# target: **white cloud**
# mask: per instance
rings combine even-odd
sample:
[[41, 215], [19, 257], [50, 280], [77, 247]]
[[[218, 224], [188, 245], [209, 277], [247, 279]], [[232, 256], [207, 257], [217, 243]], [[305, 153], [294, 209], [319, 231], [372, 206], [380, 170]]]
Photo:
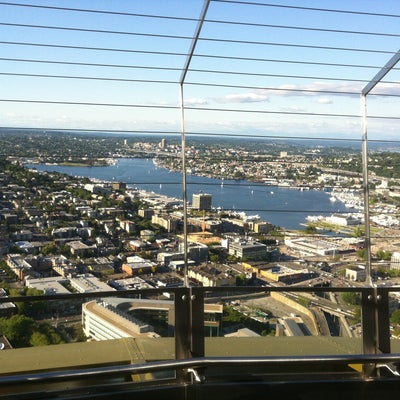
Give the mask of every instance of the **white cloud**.
[[317, 99], [317, 103], [322, 104], [331, 104], [333, 103], [332, 100], [326, 97], [322, 97]]
[[242, 93], [243, 94], [237, 93], [235, 93], [227, 95], [222, 98], [217, 99], [217, 102], [226, 103], [248, 103], [261, 102], [265, 102], [269, 101], [268, 95], [261, 93], [260, 94], [258, 90], [254, 92]]
[[[234, 93], [228, 94], [222, 97], [215, 97], [214, 100], [218, 103], [246, 103], [269, 102], [272, 97], [310, 97], [321, 96], [317, 101], [320, 104], [331, 104], [333, 100], [323, 95], [326, 94], [330, 96], [347, 96], [358, 97], [362, 89], [363, 85], [358, 83], [328, 82], [322, 82], [316, 81], [305, 84], [285, 84], [278, 86], [274, 89], [270, 88], [266, 89], [257, 89], [244, 93]], [[399, 87], [392, 85], [393, 86], [392, 90]], [[206, 104], [204, 103], [196, 103], [199, 104]]]
[[184, 100], [185, 106], [195, 106], [204, 105], [208, 104], [208, 101], [204, 98], [189, 98], [191, 99], [186, 99]]

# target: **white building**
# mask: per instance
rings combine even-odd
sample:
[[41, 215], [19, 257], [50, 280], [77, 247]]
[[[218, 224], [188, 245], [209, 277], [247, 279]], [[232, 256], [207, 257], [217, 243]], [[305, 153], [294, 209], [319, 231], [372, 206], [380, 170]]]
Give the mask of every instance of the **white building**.
[[362, 222], [361, 218], [358, 218], [354, 216], [350, 215], [337, 214], [333, 214], [332, 216], [326, 218], [326, 221], [333, 224], [343, 226], [349, 226], [358, 225], [362, 223]]
[[400, 252], [393, 252], [391, 257], [390, 268], [390, 269], [395, 270], [400, 270]]
[[285, 245], [293, 249], [297, 250], [303, 254], [310, 255], [320, 255], [324, 256], [329, 255], [334, 255], [339, 253], [341, 248], [337, 245], [329, 241], [311, 238], [310, 239], [285, 237]]
[[357, 266], [359, 267], [350, 268], [346, 268], [346, 278], [353, 281], [364, 281], [366, 278], [366, 271], [364, 266]]

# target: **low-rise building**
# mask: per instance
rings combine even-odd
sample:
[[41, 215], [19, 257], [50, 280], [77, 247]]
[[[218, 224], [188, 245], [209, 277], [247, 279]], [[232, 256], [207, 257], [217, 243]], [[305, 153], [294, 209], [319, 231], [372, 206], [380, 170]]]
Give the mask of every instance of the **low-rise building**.
[[[97, 301], [93, 301], [83, 304], [82, 309], [82, 319], [83, 329], [86, 335], [96, 340], [102, 340], [115, 339], [127, 337], [146, 337], [173, 336], [175, 322], [174, 301], [165, 300], [129, 299], [121, 298], [107, 298]], [[205, 318], [204, 325], [210, 336], [219, 336], [223, 306], [219, 304], [204, 304], [204, 314]], [[147, 322], [148, 319], [154, 321], [158, 321], [157, 325], [152, 325]]]
[[293, 249], [298, 251], [303, 254], [310, 255], [320, 255], [322, 256], [339, 254], [341, 251], [341, 247], [338, 245], [330, 241], [313, 238], [304, 238], [290, 237], [286, 236], [285, 239], [285, 245]]
[[210, 266], [206, 265], [206, 266], [193, 267], [189, 269], [188, 274], [190, 278], [194, 279], [200, 283], [204, 286], [211, 287], [230, 286], [235, 285], [236, 281], [236, 277], [231, 273], [229, 273], [220, 269], [215, 266]]
[[[17, 313], [17, 309], [15, 304], [11, 302], [3, 302], [5, 303], [0, 303], [0, 317], [9, 317]], [[0, 288], [0, 297], [2, 298], [6, 298], [8, 297], [6, 291], [2, 288]]]
[[128, 258], [126, 263], [123, 263], [122, 267], [122, 271], [126, 273], [130, 276], [137, 276], [153, 272], [153, 269], [156, 268], [156, 264], [150, 261], [149, 261], [137, 256], [133, 257]]
[[136, 228], [136, 224], [134, 222], [127, 220], [121, 220], [120, 223], [120, 227], [128, 233], [132, 233], [135, 232]]
[[138, 215], [143, 218], [147, 219], [151, 219], [154, 214], [154, 210], [151, 208], [142, 208], [138, 210]]
[[346, 270], [345, 275], [347, 279], [354, 281], [365, 281], [366, 277], [366, 270], [364, 266], [357, 266], [359, 267], [346, 268]]
[[84, 274], [80, 275], [77, 275], [69, 279], [71, 285], [74, 289], [80, 293], [98, 292], [103, 291], [109, 291], [114, 289], [104, 282], [103, 282], [98, 278], [91, 274]]
[[228, 254], [232, 255], [243, 260], [258, 260], [265, 259], [267, 255], [267, 247], [265, 244], [254, 241], [250, 241], [241, 239], [230, 241], [228, 243]]
[[156, 214], [151, 217], [151, 222], [160, 226], [167, 230], [167, 232], [176, 232], [178, 225], [178, 220], [174, 217], [168, 214]]
[[67, 243], [67, 244], [70, 248], [71, 254], [82, 257], [86, 256], [91, 255], [96, 248], [96, 246], [94, 245], [87, 245], [84, 243], [80, 241], [72, 241]]
[[391, 258], [390, 265], [390, 269], [395, 270], [400, 270], [400, 252], [393, 252]]
[[23, 280], [25, 277], [29, 276], [34, 272], [30, 264], [19, 254], [8, 254], [6, 259], [6, 263], [14, 273], [15, 273], [19, 280]]
[[289, 285], [311, 279], [315, 278], [319, 275], [316, 272], [310, 271], [307, 269], [296, 270], [280, 265], [276, 265], [271, 268], [260, 270], [261, 276], [266, 279], [277, 282], [281, 282]]

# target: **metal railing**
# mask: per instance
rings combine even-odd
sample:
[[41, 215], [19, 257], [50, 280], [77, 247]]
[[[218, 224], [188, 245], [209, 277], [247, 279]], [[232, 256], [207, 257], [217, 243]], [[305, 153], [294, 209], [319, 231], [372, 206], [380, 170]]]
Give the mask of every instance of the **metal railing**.
[[[219, 301], [235, 298], [239, 295], [269, 294], [273, 292], [288, 293], [333, 293], [348, 292], [361, 293], [362, 353], [349, 356], [345, 355], [338, 359], [356, 361], [363, 366], [363, 378], [372, 378], [377, 376], [383, 362], [400, 362], [400, 355], [391, 353], [391, 339], [389, 315], [389, 292], [400, 292], [400, 288], [388, 287], [306, 287], [302, 286], [290, 287], [260, 287], [242, 286], [240, 287], [181, 287], [164, 289], [149, 289], [118, 291], [112, 291], [97, 293], [79, 293], [0, 298], [0, 303], [9, 302], [25, 302], [61, 300], [65, 301], [80, 299], [85, 300], [102, 297], [121, 297], [126, 298], [161, 294], [167, 292], [173, 295], [175, 308], [175, 320], [174, 327], [175, 349], [175, 358], [178, 363], [172, 364], [179, 370], [185, 370], [188, 362], [192, 367], [198, 361], [203, 364], [205, 356], [212, 363], [206, 353], [204, 327], [204, 309], [205, 301], [212, 299], [219, 299]], [[304, 358], [300, 357], [297, 362], [314, 363], [316, 359], [311, 355]], [[275, 358], [265, 357], [256, 360], [261, 363], [277, 362]], [[18, 380], [17, 376], [13, 378], [0, 378], [0, 382], [9, 383], [14, 379]], [[316, 358], [323, 362], [329, 362], [331, 355]], [[186, 381], [186, 372], [183, 377], [178, 375], [178, 379], [182, 382]], [[225, 359], [225, 362], [235, 364], [236, 356], [230, 361]], [[168, 368], [169, 359], [165, 365], [161, 363], [162, 368]], [[154, 367], [149, 366], [149, 370], [161, 366], [155, 363]], [[288, 357], [286, 361], [295, 360], [297, 357]], [[139, 370], [146, 367], [140, 366]], [[59, 376], [56, 372], [53, 376]], [[21, 376], [22, 381], [26, 378]], [[103, 371], [107, 373], [107, 368]]]

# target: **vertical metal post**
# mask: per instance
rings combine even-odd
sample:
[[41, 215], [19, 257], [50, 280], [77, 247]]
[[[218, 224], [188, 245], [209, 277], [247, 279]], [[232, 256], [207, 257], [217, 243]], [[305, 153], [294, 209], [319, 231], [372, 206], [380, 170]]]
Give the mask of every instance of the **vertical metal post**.
[[204, 293], [202, 288], [181, 288], [176, 290], [174, 304], [175, 302], [175, 327], [174, 331], [175, 337], [175, 358], [178, 359], [193, 357], [204, 357]]
[[210, 0], [205, 0], [192, 42], [182, 72], [180, 79], [180, 93], [181, 115], [181, 129], [182, 165], [183, 193], [184, 233], [184, 286], [189, 288], [188, 273], [187, 244], [187, 193], [186, 160], [186, 139], [184, 113], [185, 108], [184, 105], [184, 93], [183, 88], [187, 72], [188, 72], [190, 64], [205, 18], [210, 2]]
[[[190, 358], [190, 309], [189, 305], [190, 295], [188, 288], [180, 288], [175, 291], [174, 308], [175, 315], [174, 316], [174, 326], [175, 348], [175, 359], [185, 359]], [[188, 372], [182, 370], [176, 370], [176, 380], [184, 384], [187, 380]]]
[[[362, 320], [363, 342], [363, 352], [366, 354], [390, 353], [390, 333], [389, 310], [389, 295], [388, 291], [381, 288], [366, 288], [362, 290], [361, 304], [362, 306]], [[376, 374], [376, 369], [374, 365], [370, 364], [364, 364], [364, 374], [366, 377], [370, 377]]]
[[375, 87], [398, 62], [400, 59], [400, 50], [398, 50], [385, 65], [361, 91], [362, 121], [363, 129], [362, 142], [363, 174], [364, 202], [365, 235], [365, 246], [367, 259], [366, 263], [367, 283], [372, 287], [371, 268], [371, 240], [370, 235], [369, 202], [368, 168], [368, 149], [367, 126], [367, 119], [366, 102], [367, 96]]
[[181, 83], [180, 88], [181, 114], [181, 144], [182, 176], [182, 186], [183, 208], [183, 240], [184, 262], [184, 286], [189, 288], [188, 273], [188, 262], [187, 227], [187, 187], [186, 155], [186, 136], [185, 132], [184, 109], [184, 102], [183, 83]]
[[[174, 325], [175, 345], [175, 359], [185, 359], [193, 357], [204, 357], [205, 353], [204, 332], [204, 293], [202, 288], [181, 288], [176, 290], [174, 303], [175, 307]], [[184, 382], [188, 379], [188, 373], [183, 370], [177, 370], [177, 380]]]
[[[206, 15], [211, 0], [205, 0], [203, 7], [189, 51], [182, 72], [180, 79], [181, 128], [181, 142], [183, 202], [183, 218], [184, 230], [183, 234], [184, 260], [184, 288], [175, 292], [175, 358], [179, 359], [193, 357], [199, 357], [204, 355], [204, 298], [202, 292], [197, 293], [189, 288], [188, 269], [187, 218], [187, 194], [186, 145], [184, 93], [183, 89], [185, 80], [194, 52]], [[187, 377], [186, 371], [177, 371], [177, 380], [184, 381]]]
[[363, 289], [361, 293], [362, 319], [363, 345], [363, 352], [367, 354], [375, 354], [377, 349], [377, 340], [375, 328], [376, 324], [375, 319], [375, 307], [376, 301], [375, 294], [373, 288]]
[[204, 291], [201, 287], [197, 288], [193, 287], [190, 290], [191, 331], [191, 351], [192, 357], [204, 357], [205, 353], [204, 330]]
[[378, 348], [381, 353], [391, 353], [390, 340], [390, 331], [389, 308], [389, 295], [388, 291], [382, 288], [376, 288], [377, 298], [377, 318], [376, 316], [378, 339]]
[[[370, 227], [369, 204], [368, 163], [368, 153], [367, 120], [366, 100], [368, 95], [375, 87], [400, 60], [400, 50], [398, 50], [385, 65], [363, 89], [361, 92], [362, 120], [362, 148], [363, 170], [364, 206], [365, 232], [366, 266], [367, 282], [371, 289], [362, 291], [362, 316], [363, 338], [363, 347], [364, 353], [390, 352], [389, 306], [388, 293], [375, 287], [372, 282], [371, 259], [371, 246]], [[367, 377], [377, 372], [373, 365], [366, 366], [364, 368], [364, 373]]]
[[368, 147], [367, 124], [366, 99], [366, 95], [362, 93], [361, 97], [362, 113], [363, 136], [362, 134], [362, 157], [363, 179], [364, 214], [365, 238], [364, 243], [364, 247], [366, 254], [366, 262], [365, 266], [366, 270], [366, 281], [369, 286], [372, 286], [371, 256], [371, 245], [370, 230], [369, 195], [369, 185], [368, 162]]
[[[362, 328], [363, 350], [364, 354], [377, 354], [377, 343], [376, 320], [376, 299], [373, 287], [368, 289], [363, 289], [361, 293], [362, 321]], [[371, 364], [363, 364], [363, 371], [365, 378], [373, 377], [376, 373], [375, 365]]]

